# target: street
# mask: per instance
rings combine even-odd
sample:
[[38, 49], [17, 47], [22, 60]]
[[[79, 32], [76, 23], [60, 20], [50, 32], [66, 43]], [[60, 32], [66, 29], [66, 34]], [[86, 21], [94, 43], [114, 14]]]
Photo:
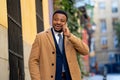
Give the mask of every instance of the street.
[[85, 80], [120, 80], [120, 74], [107, 74], [106, 79], [101, 75], [95, 75], [82, 79]]

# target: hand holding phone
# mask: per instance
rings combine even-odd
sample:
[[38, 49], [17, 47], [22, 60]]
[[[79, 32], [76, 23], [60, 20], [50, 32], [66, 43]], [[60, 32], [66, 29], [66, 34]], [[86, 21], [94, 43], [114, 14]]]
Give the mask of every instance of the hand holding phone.
[[63, 27], [63, 34], [68, 37], [70, 37], [70, 31], [67, 25], [67, 22]]

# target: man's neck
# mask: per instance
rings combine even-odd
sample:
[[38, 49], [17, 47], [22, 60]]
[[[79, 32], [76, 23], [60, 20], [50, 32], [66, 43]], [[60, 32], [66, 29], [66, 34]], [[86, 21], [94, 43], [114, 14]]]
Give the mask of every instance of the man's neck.
[[53, 32], [56, 34], [63, 34], [63, 32], [58, 32], [53, 29], [55, 28], [52, 28]]

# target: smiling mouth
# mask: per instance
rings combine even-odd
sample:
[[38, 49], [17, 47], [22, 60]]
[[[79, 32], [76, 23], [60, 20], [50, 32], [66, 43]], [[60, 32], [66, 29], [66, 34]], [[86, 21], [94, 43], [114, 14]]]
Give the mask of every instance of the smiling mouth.
[[61, 26], [60, 25], [56, 25], [56, 28], [61, 28]]
[[57, 26], [56, 29], [60, 29], [62, 28]]
[[62, 28], [62, 26], [58, 25], [60, 26], [56, 25], [55, 28], [57, 30], [61, 30]]

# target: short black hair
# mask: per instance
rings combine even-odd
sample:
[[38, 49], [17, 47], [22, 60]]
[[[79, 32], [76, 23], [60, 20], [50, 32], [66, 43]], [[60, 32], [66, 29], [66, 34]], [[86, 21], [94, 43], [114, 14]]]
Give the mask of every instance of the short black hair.
[[57, 10], [53, 13], [53, 17], [56, 13], [64, 14], [66, 16], [66, 20], [68, 20], [68, 16], [66, 12], [62, 10]]

